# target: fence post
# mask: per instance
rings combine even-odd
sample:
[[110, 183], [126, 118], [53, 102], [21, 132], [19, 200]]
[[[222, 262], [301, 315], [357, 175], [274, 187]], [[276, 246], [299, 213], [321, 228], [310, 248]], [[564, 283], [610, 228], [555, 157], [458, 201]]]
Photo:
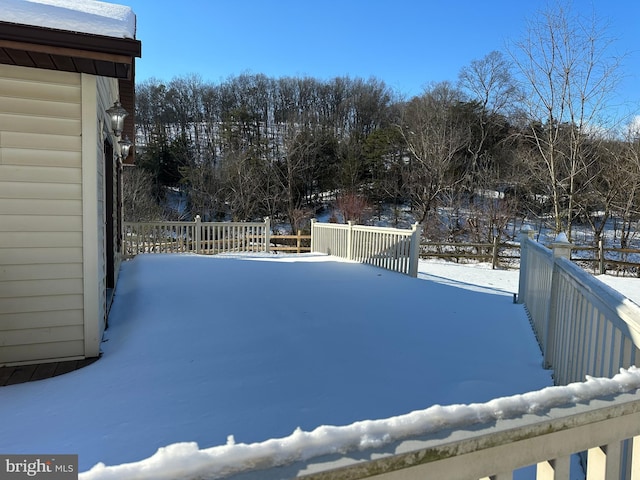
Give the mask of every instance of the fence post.
[[195, 250], [196, 254], [200, 254], [201, 244], [201, 217], [198, 215], [196, 215], [195, 220]]
[[297, 231], [297, 249], [296, 253], [299, 254], [301, 253], [301, 240], [302, 232], [299, 228]]
[[496, 269], [498, 263], [499, 243], [499, 236], [495, 236], [493, 241], [492, 262], [492, 269]]
[[599, 239], [599, 245], [598, 243], [599, 251], [599, 274], [603, 275], [605, 272], [604, 251], [603, 241]]
[[422, 228], [417, 221], [412, 227], [411, 243], [410, 248], [410, 255], [409, 276], [416, 278], [418, 274], [418, 265], [420, 249], [420, 245], [422, 233]]
[[311, 222], [310, 228], [311, 232], [310, 249], [310, 253], [314, 253], [315, 251], [315, 237], [314, 233], [315, 229], [315, 225], [317, 221], [317, 219], [313, 218], [309, 221]]
[[528, 224], [522, 227], [519, 235], [520, 251], [519, 281], [517, 300], [517, 303], [521, 304], [525, 302], [527, 287], [527, 283], [526, 281], [528, 272], [527, 269], [527, 243], [529, 239], [533, 240], [535, 232]]
[[352, 239], [353, 231], [353, 221], [349, 220], [348, 222], [347, 243], [347, 260], [352, 260], [353, 258], [353, 254], [352, 249], [353, 243]]
[[552, 244], [553, 258], [554, 262], [552, 270], [549, 307], [546, 320], [547, 325], [545, 342], [546, 348], [543, 353], [544, 361], [544, 368], [553, 368], [555, 359], [554, 344], [554, 339], [556, 335], [557, 313], [558, 301], [559, 303], [558, 270], [557, 263], [561, 257], [570, 261], [572, 245], [568, 240], [566, 235], [563, 231], [556, 238]]
[[271, 233], [270, 222], [270, 217], [268, 216], [264, 218], [265, 228], [265, 252], [269, 253], [270, 251], [270, 237]]

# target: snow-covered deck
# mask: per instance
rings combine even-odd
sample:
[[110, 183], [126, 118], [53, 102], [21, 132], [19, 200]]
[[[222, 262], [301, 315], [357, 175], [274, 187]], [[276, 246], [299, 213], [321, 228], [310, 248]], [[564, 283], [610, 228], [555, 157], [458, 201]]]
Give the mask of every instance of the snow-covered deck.
[[[458, 426], [478, 422], [477, 412], [522, 403], [520, 395], [552, 385], [550, 372], [541, 368], [542, 358], [523, 307], [512, 302], [518, 283], [518, 271], [421, 262], [419, 279], [322, 255], [264, 255], [210, 256], [190, 255], [141, 255], [123, 265], [100, 361], [59, 378], [0, 388], [1, 451], [8, 453], [58, 452], [78, 454], [82, 479], [131, 478], [151, 468], [153, 478], [190, 478], [196, 472], [214, 472], [229, 461], [240, 471], [282, 460], [282, 455], [293, 455], [293, 459], [372, 445], [415, 433], [416, 423], [405, 419], [421, 418], [428, 423], [444, 414]], [[276, 445], [270, 457], [259, 448]], [[513, 399], [496, 405], [499, 397]], [[526, 409], [538, 400], [524, 401]]]

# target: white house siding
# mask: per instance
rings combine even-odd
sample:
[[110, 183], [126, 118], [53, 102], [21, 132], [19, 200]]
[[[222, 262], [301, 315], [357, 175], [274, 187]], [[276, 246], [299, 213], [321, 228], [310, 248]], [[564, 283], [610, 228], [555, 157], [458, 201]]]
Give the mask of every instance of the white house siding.
[[82, 87], [82, 75], [74, 73], [40, 70], [0, 64], [0, 365], [85, 357], [83, 241], [85, 242], [83, 230]]

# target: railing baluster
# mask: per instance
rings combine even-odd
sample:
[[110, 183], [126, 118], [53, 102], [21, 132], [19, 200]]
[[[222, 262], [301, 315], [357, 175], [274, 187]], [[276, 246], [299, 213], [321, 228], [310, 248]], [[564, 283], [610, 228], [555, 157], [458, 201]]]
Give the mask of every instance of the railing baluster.
[[636, 436], [630, 441], [632, 442], [631, 451], [631, 456], [630, 469], [631, 473], [630, 480], [640, 480], [640, 436]]
[[560, 458], [548, 460], [537, 464], [536, 476], [536, 480], [570, 480], [570, 465], [571, 463], [570, 456], [566, 456]]

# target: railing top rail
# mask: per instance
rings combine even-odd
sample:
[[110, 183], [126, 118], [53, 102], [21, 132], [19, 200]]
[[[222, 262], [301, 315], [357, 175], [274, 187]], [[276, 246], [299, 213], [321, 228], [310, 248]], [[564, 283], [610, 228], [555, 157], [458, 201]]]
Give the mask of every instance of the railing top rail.
[[412, 229], [403, 229], [387, 227], [364, 226], [362, 225], [353, 225], [354, 230], [360, 231], [373, 232], [386, 234], [403, 235], [408, 236], [412, 235], [413, 231]]
[[[503, 446], [512, 446], [520, 440], [539, 447], [502, 460], [499, 468], [505, 471], [512, 471], [548, 459], [540, 457], [535, 450], [542, 449], [539, 445], [548, 441], [548, 436], [574, 428], [586, 427], [600, 421], [605, 421], [611, 418], [624, 419], [640, 411], [640, 399], [635, 395], [623, 395], [620, 403], [613, 406], [605, 401], [599, 400], [591, 402], [586, 406], [580, 405], [571, 408], [572, 414], [567, 416], [567, 410], [555, 409], [543, 417], [530, 414], [514, 419], [498, 419], [493, 426], [484, 425], [484, 429], [452, 430], [439, 432], [438, 439], [418, 439], [392, 444], [390, 449], [385, 449], [387, 454], [377, 452], [376, 458], [364, 465], [358, 463], [341, 469], [345, 474], [343, 478], [356, 479], [369, 477], [372, 473], [394, 471], [409, 468], [428, 468], [430, 463], [439, 463], [454, 459], [458, 456], [470, 455]], [[553, 456], [557, 458], [565, 456], [594, 447], [595, 438], [573, 438], [580, 446], [570, 442], [562, 449], [554, 449]], [[474, 464], [472, 468], [478, 476], [502, 473], [491, 469], [496, 468], [490, 457], [474, 456]], [[616, 434], [605, 434], [599, 443], [607, 445], [609, 437], [616, 437]], [[305, 476], [308, 480], [325, 478], [319, 470], [318, 475]], [[332, 478], [340, 478], [334, 469]], [[416, 478], [423, 478], [416, 471]], [[455, 474], [446, 478], [458, 478]], [[637, 426], [634, 433], [640, 430]], [[443, 442], [443, 437], [449, 441]]]
[[[595, 447], [640, 435], [640, 394], [637, 390], [637, 380], [631, 380], [631, 385], [620, 393], [589, 390], [585, 382], [528, 393], [542, 401], [535, 411], [529, 413], [525, 404], [513, 410], [508, 409], [509, 398], [495, 399], [487, 403], [456, 407], [472, 409], [487, 406], [486, 415], [472, 414], [447, 417], [446, 407], [436, 406], [442, 410], [439, 423], [429, 424], [413, 421], [412, 425], [415, 433], [397, 436], [382, 426], [371, 436], [362, 437], [354, 431], [343, 451], [357, 450], [357, 454], [330, 453], [278, 467], [276, 472], [266, 465], [264, 469], [242, 473], [242, 479], [304, 478], [308, 480], [348, 479], [352, 480], [390, 473], [406, 469], [414, 469], [414, 475], [405, 474], [402, 478], [431, 478], [435, 472], [444, 473], [442, 478], [451, 479], [460, 478], [460, 464], [464, 462], [465, 478], [480, 478], [563, 457]], [[518, 451], [516, 455], [504, 455], [505, 448]], [[555, 438], [552, 458], [547, 446]], [[403, 422], [397, 416], [394, 424], [402, 429]], [[446, 466], [455, 463], [459, 470], [449, 470]], [[581, 399], [577, 403], [569, 398], [572, 394]], [[611, 426], [593, 429], [593, 425], [605, 425]], [[496, 456], [500, 457], [500, 465], [496, 465]], [[314, 448], [323, 449], [320, 445], [313, 443]], [[347, 427], [323, 427], [339, 429]], [[577, 433], [569, 436], [569, 430]], [[613, 382], [612, 378], [601, 381]], [[363, 424], [362, 429], [372, 426]], [[498, 452], [487, 456], [489, 451]]]
[[540, 255], [546, 261], [552, 263], [553, 261], [553, 251], [542, 244], [537, 242], [532, 239], [528, 238], [524, 240], [527, 247], [532, 249], [536, 251], [536, 253]]
[[323, 228], [346, 229], [352, 228], [355, 231], [365, 231], [382, 233], [387, 234], [395, 234], [406, 235], [408, 236], [412, 234], [414, 230], [412, 229], [404, 229], [388, 227], [370, 226], [352, 224], [352, 225], [347, 224], [343, 224], [322, 222], [314, 222], [314, 226], [318, 228]]
[[[143, 225], [163, 226], [188, 225], [196, 225], [196, 221], [161, 221], [139, 222], [128, 222], [126, 221], [122, 224], [126, 226]], [[200, 222], [197, 224], [204, 226], [220, 226], [243, 227], [261, 227], [265, 226], [265, 222]]]
[[252, 227], [256, 226], [263, 227], [265, 226], [265, 222], [198, 222], [204, 226], [221, 226], [244, 227], [248, 227], [248, 226]]
[[344, 229], [348, 229], [350, 225], [346, 224], [329, 223], [313, 222], [313, 227], [316, 228], [325, 228]]
[[596, 301], [598, 308], [609, 313], [609, 317], [613, 319], [618, 317], [637, 334], [631, 335], [637, 347], [640, 348], [640, 307], [615, 289], [600, 281], [598, 278], [591, 275], [569, 260], [565, 258], [559, 258], [557, 261], [557, 267], [562, 271], [566, 273], [565, 279], [589, 294], [591, 299]]
[[130, 222], [126, 221], [122, 223], [125, 226], [160, 226], [158, 227], [165, 226], [191, 226], [196, 224], [191, 221], [160, 221], [138, 222]]

